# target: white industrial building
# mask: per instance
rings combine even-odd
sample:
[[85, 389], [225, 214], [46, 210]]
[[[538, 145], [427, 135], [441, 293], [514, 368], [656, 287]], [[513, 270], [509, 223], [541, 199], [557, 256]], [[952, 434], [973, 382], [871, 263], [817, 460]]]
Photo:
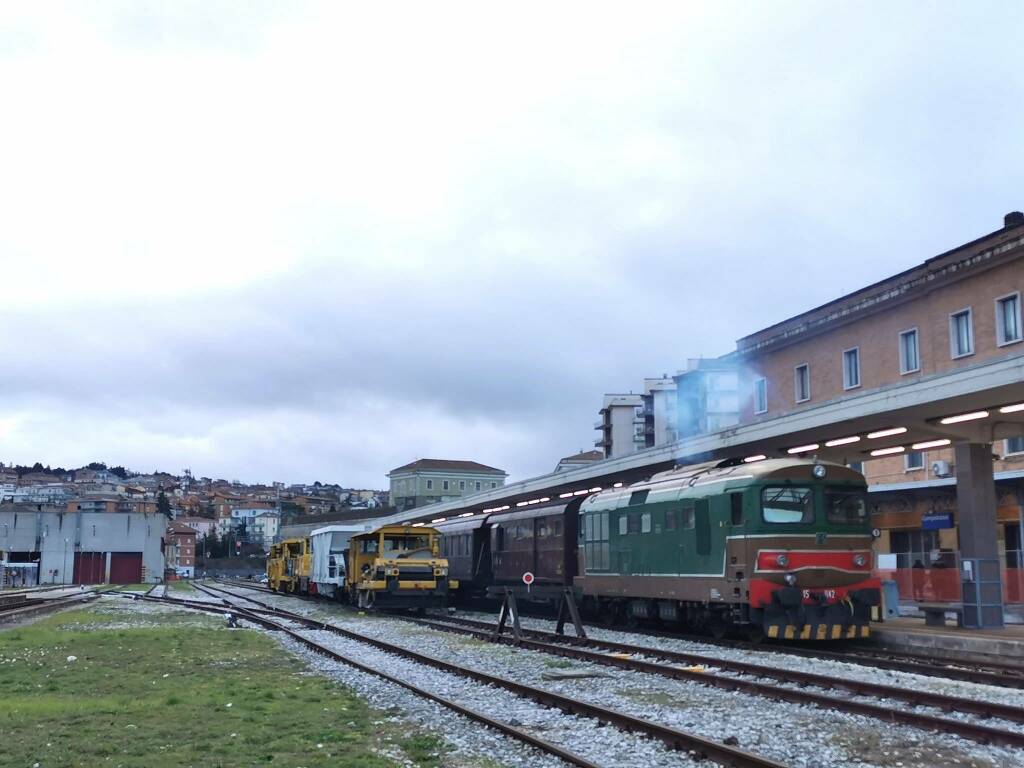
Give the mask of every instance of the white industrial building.
[[[164, 572], [163, 537], [167, 521], [163, 515], [148, 513], [134, 513], [43, 511], [34, 505], [0, 504], [0, 562], [21, 564], [22, 577], [42, 584], [79, 583], [136, 583], [161, 581]], [[36, 563], [34, 570], [23, 565]]]

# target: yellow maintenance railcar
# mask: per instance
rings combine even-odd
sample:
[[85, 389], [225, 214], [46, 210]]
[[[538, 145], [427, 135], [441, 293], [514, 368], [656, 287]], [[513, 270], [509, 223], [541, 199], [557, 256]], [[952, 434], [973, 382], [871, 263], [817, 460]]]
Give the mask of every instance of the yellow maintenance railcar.
[[311, 551], [309, 537], [286, 539], [272, 546], [267, 561], [268, 586], [275, 591], [303, 594], [307, 593], [311, 568]]
[[458, 582], [448, 578], [448, 562], [439, 552], [439, 533], [436, 529], [420, 526], [387, 525], [370, 532], [353, 536], [349, 540], [348, 568], [346, 578], [350, 599], [360, 607], [367, 608], [377, 605], [384, 607], [423, 607], [446, 606], [449, 589], [458, 588]]

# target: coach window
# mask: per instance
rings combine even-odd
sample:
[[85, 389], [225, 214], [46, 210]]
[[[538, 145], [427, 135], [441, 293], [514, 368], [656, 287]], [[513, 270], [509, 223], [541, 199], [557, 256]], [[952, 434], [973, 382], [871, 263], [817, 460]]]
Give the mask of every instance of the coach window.
[[768, 523], [787, 524], [795, 524], [810, 523], [814, 521], [813, 498], [813, 489], [808, 487], [788, 486], [786, 487], [765, 487], [762, 492], [762, 516], [764, 521]]
[[688, 506], [681, 509], [680, 514], [681, 520], [680, 527], [684, 529], [693, 530], [695, 527], [695, 515], [693, 506]]
[[624, 514], [620, 514], [618, 521], [619, 527], [619, 535], [626, 535], [628, 532], [628, 515]]
[[651, 513], [646, 512], [641, 515], [641, 533], [650, 533], [652, 529], [652, 524]]
[[674, 510], [668, 510], [665, 514], [665, 530], [668, 531], [677, 529], [678, 525], [678, 521], [677, 512]]
[[730, 493], [731, 517], [731, 523], [734, 527], [743, 525], [743, 493]]

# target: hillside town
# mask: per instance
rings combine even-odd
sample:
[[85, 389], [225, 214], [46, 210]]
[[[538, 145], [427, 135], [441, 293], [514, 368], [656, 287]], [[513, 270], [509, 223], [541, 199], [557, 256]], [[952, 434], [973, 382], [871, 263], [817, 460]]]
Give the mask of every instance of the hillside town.
[[[28, 466], [0, 463], [0, 551], [4, 552], [3, 579], [5, 587], [45, 583], [96, 583], [118, 578], [137, 581], [191, 578], [206, 560], [246, 556], [259, 558], [279, 539], [282, 522], [368, 518], [391, 511], [388, 491], [342, 487], [338, 484], [247, 483], [195, 476], [188, 468], [177, 474], [162, 472], [138, 473], [97, 461], [75, 469], [53, 468], [38, 463]], [[116, 520], [129, 521], [122, 532]], [[133, 535], [131, 520], [138, 521]]]

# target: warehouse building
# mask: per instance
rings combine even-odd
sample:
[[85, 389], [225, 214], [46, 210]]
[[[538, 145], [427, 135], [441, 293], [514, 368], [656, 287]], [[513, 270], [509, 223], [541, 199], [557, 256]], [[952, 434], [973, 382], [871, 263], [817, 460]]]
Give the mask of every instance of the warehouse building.
[[42, 584], [136, 583], [160, 581], [164, 572], [163, 537], [167, 521], [163, 516], [153, 513], [109, 513], [44, 511], [37, 505], [5, 504], [0, 507], [0, 562], [18, 564], [24, 580]]

